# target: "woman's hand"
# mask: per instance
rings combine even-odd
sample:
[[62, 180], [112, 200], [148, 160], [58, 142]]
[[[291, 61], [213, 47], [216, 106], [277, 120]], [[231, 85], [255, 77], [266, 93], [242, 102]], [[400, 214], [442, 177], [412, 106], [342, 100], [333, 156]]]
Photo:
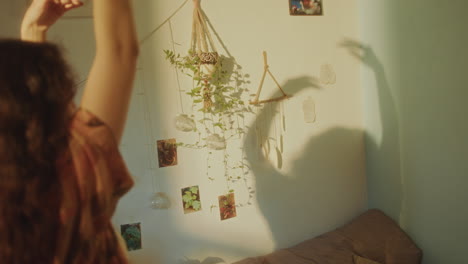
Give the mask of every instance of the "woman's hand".
[[48, 29], [61, 17], [68, 11], [82, 6], [84, 4], [79, 0], [33, 0], [24, 17], [21, 28], [21, 35], [23, 40], [38, 42], [42, 42], [45, 41], [45, 36]]

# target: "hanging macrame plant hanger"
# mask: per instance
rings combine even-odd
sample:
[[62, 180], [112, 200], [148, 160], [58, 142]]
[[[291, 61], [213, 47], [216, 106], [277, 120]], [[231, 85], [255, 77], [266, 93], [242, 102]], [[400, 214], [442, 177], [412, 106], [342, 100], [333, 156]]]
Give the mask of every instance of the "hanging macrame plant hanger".
[[208, 28], [205, 15], [200, 6], [200, 0], [193, 0], [194, 2], [193, 20], [192, 27], [192, 34], [191, 49], [195, 56], [198, 56], [199, 60], [199, 77], [203, 82], [203, 101], [205, 110], [210, 109], [213, 105], [212, 96], [212, 92], [209, 87], [209, 82], [219, 65], [219, 56], [210, 32]]
[[[286, 94], [274, 76], [269, 69], [269, 68], [266, 51], [263, 52], [264, 62], [264, 70], [262, 78], [257, 92], [255, 97], [253, 101], [250, 101], [250, 104], [255, 105], [263, 104], [272, 102], [276, 102], [284, 100], [290, 98], [291, 96]], [[282, 94], [283, 95], [275, 98], [274, 98], [263, 100], [259, 100], [259, 99], [264, 83], [267, 73], [273, 80]]]
[[207, 18], [201, 8], [200, 0], [193, 0], [194, 2], [193, 20], [192, 27], [192, 36], [191, 47], [193, 51], [197, 53], [197, 55], [201, 56], [205, 53], [218, 53], [206, 22]]

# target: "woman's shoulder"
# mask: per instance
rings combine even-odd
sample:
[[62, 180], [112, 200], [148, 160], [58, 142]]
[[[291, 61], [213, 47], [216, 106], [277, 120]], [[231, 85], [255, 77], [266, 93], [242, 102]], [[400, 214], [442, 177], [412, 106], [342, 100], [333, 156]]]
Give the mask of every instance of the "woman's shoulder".
[[69, 129], [72, 135], [77, 133], [81, 136], [86, 138], [89, 143], [96, 144], [102, 147], [114, 149], [118, 148], [118, 144], [115, 136], [109, 126], [104, 122], [100, 118], [90, 111], [81, 107], [74, 109], [71, 120]]
[[[133, 185], [133, 180], [120, 153], [116, 139], [108, 125], [93, 113], [83, 108], [77, 108], [73, 113], [69, 127], [70, 135], [69, 149], [73, 160], [74, 166], [80, 171], [92, 171], [95, 179], [106, 183], [104, 185], [109, 187], [113, 197], [118, 198], [129, 190]], [[90, 172], [85, 175], [77, 175], [79, 178], [84, 177], [90, 177]]]

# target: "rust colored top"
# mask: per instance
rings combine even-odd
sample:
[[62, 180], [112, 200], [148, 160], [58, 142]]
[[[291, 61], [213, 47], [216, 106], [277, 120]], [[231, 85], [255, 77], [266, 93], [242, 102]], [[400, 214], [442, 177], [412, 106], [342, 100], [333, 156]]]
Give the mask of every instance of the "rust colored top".
[[58, 161], [58, 170], [64, 191], [62, 205], [60, 213], [61, 223], [58, 234], [58, 247], [55, 255], [54, 264], [68, 263], [73, 264], [127, 264], [126, 249], [121, 247], [110, 220], [113, 215], [118, 201], [133, 185], [133, 181], [118, 149], [117, 142], [109, 127], [88, 111], [79, 109], [74, 115], [70, 125], [69, 151]]

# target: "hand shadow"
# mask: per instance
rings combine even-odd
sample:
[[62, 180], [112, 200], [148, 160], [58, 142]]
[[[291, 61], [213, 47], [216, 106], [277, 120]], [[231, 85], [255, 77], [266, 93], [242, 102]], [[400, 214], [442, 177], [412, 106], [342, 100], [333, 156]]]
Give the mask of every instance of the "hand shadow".
[[366, 65], [374, 70], [379, 69], [383, 69], [383, 67], [381, 63], [374, 52], [371, 47], [360, 43], [360, 42], [350, 39], [344, 39], [338, 46], [347, 49], [351, 55]]

